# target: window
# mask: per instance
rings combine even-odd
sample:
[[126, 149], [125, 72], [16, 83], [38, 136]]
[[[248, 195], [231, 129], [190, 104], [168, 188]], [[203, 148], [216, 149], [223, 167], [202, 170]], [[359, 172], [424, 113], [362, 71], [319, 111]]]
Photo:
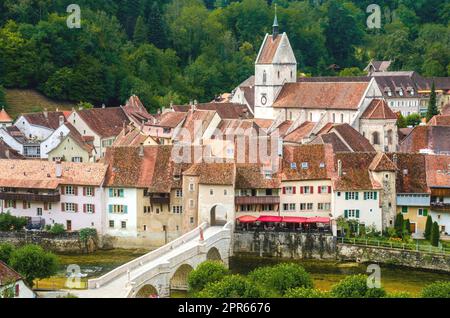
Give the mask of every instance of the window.
[[296, 169], [297, 168], [297, 164], [294, 162], [293, 161], [290, 165], [291, 169]]
[[227, 189], [224, 189], [224, 196], [227, 196], [228, 194]]
[[364, 200], [377, 200], [377, 192], [364, 192]]
[[109, 196], [112, 197], [124, 197], [124, 189], [110, 188], [109, 191]]
[[336, 121], [336, 115], [334, 112], [332, 116], [333, 120], [332, 120], [334, 124]]
[[127, 207], [126, 205], [122, 205], [112, 204], [114, 205], [109, 205], [109, 213], [120, 214], [126, 214], [127, 212]]
[[85, 213], [89, 213], [91, 214], [95, 213], [95, 208], [94, 204], [85, 204], [84, 207], [84, 211]]
[[265, 211], [273, 211], [274, 209], [273, 210], [273, 205], [271, 204], [265, 204], [263, 205], [262, 206], [262, 210]]
[[345, 210], [344, 213], [345, 218], [359, 218], [360, 214], [360, 210]]
[[37, 208], [37, 216], [42, 216], [42, 208]]
[[5, 207], [8, 208], [15, 208], [16, 206], [16, 202], [13, 200], [9, 200], [5, 201]]
[[419, 208], [418, 211], [418, 216], [428, 216], [428, 210], [424, 208]]
[[283, 204], [283, 210], [286, 211], [295, 211], [296, 207], [296, 204], [294, 203], [287, 203]]
[[151, 207], [149, 206], [145, 206], [143, 207], [144, 209], [144, 214], [149, 213], [151, 213]]
[[121, 221], [121, 227], [122, 229], [126, 229], [126, 222], [125, 221]]
[[300, 187], [300, 193], [303, 194], [313, 194], [314, 192], [314, 188], [311, 186], [304, 186]]
[[243, 212], [250, 211], [252, 210], [251, 205], [240, 205], [240, 211]]
[[190, 208], [194, 208], [195, 206], [194, 200], [192, 199], [190, 199], [189, 202], [189, 206]]
[[176, 197], [181, 198], [182, 196], [182, 190], [181, 189], [177, 189], [175, 195]]
[[313, 210], [313, 203], [307, 203], [307, 210]]
[[345, 200], [359, 200], [359, 193], [357, 192], [345, 192]]
[[343, 123], [344, 123], [344, 114], [341, 114], [340, 117], [340, 122]]
[[267, 75], [265, 69], [263, 72], [263, 84], [266, 84], [267, 79]]
[[290, 186], [286, 186], [288, 187], [284, 187], [283, 190], [283, 194], [286, 194], [291, 195], [296, 193], [296, 187]]
[[210, 195], [214, 195], [214, 190], [212, 189], [210, 189]]
[[65, 186], [64, 189], [63, 193], [66, 195], [76, 195], [76, 191], [75, 188], [77, 187], [71, 186]]
[[85, 196], [90, 196], [90, 197], [94, 196], [94, 188], [92, 187], [86, 187], [84, 188]]
[[63, 209], [63, 211], [68, 212], [78, 212], [78, 209], [77, 204], [73, 203], [62, 203]]
[[404, 213], [408, 213], [408, 207], [406, 206], [402, 206], [401, 212]]
[[265, 179], [272, 179], [272, 171], [266, 170], [264, 172]]
[[194, 224], [194, 217], [190, 217], [190, 224]]
[[83, 160], [82, 157], [72, 157], [72, 162], [76, 163], [80, 163], [84, 161]]
[[326, 211], [331, 210], [331, 203], [318, 203], [318, 210], [324, 210]]
[[181, 214], [182, 212], [182, 206], [173, 206], [172, 208], [172, 212], [175, 214]]
[[320, 194], [327, 193], [331, 193], [331, 186], [319, 186], [318, 189], [318, 193]]
[[379, 145], [380, 143], [379, 137], [379, 133], [377, 132], [373, 132], [372, 135], [372, 143], [375, 145]]
[[191, 183], [189, 185], [189, 191], [193, 192], [194, 190], [194, 185], [195, 184]]
[[303, 169], [308, 169], [308, 162], [302, 162], [301, 167]]
[[143, 231], [147, 231], [147, 225], [143, 225]]

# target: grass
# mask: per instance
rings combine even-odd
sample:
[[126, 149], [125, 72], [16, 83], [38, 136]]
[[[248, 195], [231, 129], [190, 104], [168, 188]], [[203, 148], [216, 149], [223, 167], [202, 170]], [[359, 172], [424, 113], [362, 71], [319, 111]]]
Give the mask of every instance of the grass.
[[35, 90], [27, 89], [5, 89], [6, 110], [13, 119], [17, 118], [20, 114], [24, 113], [37, 112], [44, 110], [46, 107], [48, 111], [53, 111], [57, 109], [61, 110], [70, 110], [77, 105], [74, 103], [53, 100], [40, 93]]

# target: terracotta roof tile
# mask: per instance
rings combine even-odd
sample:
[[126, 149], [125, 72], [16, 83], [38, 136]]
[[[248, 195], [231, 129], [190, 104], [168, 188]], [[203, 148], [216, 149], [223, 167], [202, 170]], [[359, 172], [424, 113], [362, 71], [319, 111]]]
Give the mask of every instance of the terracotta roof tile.
[[195, 163], [187, 170], [182, 174], [189, 176], [199, 176], [199, 184], [218, 185], [233, 185], [235, 178], [235, 163], [203, 163]]
[[8, 284], [14, 283], [22, 279], [21, 275], [17, 272], [8, 266], [2, 261], [0, 259], [0, 286], [10, 285]]
[[396, 176], [396, 189], [397, 193], [430, 193], [426, 182], [427, 178], [425, 159], [425, 155], [409, 153], [388, 153], [387, 155], [396, 165], [398, 169]]
[[124, 122], [128, 124], [129, 120], [122, 108], [118, 107], [109, 107], [105, 108], [101, 108], [85, 109], [76, 111], [78, 115], [82, 118], [91, 129], [103, 138], [116, 137], [121, 131], [123, 127]]
[[295, 83], [285, 83], [272, 107], [279, 108], [332, 109], [348, 109], [357, 110], [360, 103], [369, 84], [368, 82], [299, 82]]
[[333, 181], [335, 190], [341, 191], [354, 190], [361, 190], [380, 189], [381, 185], [373, 179], [369, 170], [369, 167], [376, 155], [376, 153], [368, 153], [339, 153], [335, 154], [335, 171], [338, 171], [338, 161], [342, 161], [342, 176], [336, 175]]
[[144, 134], [140, 129], [141, 128], [134, 127], [133, 125], [129, 125], [124, 129], [123, 129], [119, 135], [118, 135], [113, 144], [113, 148], [115, 146], [139, 146], [147, 141], [151, 137]]
[[22, 114], [22, 115], [30, 124], [38, 126], [45, 127], [50, 129], [55, 130], [60, 126], [60, 117], [61, 115], [64, 119], [65, 122], [65, 116], [63, 112], [59, 111], [45, 111], [43, 112], [30, 113]]
[[290, 133], [283, 138], [285, 142], [288, 142], [301, 143], [303, 138], [308, 137], [313, 129], [316, 125], [316, 123], [312, 122], [306, 121]]
[[365, 119], [397, 119], [397, 115], [391, 110], [385, 101], [386, 100], [378, 99], [373, 99], [360, 118]]
[[264, 171], [264, 166], [261, 164], [253, 164], [250, 163], [246, 164], [236, 164], [236, 182], [235, 187], [238, 189], [275, 189], [280, 187], [281, 175], [277, 173], [272, 175], [271, 178], [266, 178]]
[[392, 171], [397, 171], [397, 168], [395, 164], [389, 159], [385, 153], [379, 152], [375, 157], [369, 167], [370, 170], [375, 172]]
[[450, 153], [450, 126], [416, 126], [408, 136], [401, 142], [400, 147], [400, 152], [413, 153], [418, 153], [422, 149], [430, 149], [437, 154], [441, 153], [446, 154]]
[[426, 168], [427, 182], [428, 186], [434, 188], [439, 187], [446, 188], [450, 188], [450, 156], [446, 155], [426, 155], [425, 158], [426, 164]]
[[435, 115], [428, 123], [428, 125], [435, 126], [450, 126], [450, 115]]
[[0, 159], [25, 159], [25, 157], [21, 155], [15, 150], [8, 146], [4, 141], [0, 139]]
[[0, 123], [11, 123], [13, 120], [12, 119], [4, 109], [3, 107], [2, 110], [0, 112]]
[[262, 48], [258, 59], [256, 63], [259, 64], [271, 64], [276, 53], [282, 38], [282, 37], [283, 36], [279, 35], [274, 39], [272, 35], [267, 35], [264, 44]]
[[[242, 104], [227, 102], [212, 102], [210, 103], [206, 103], [196, 104], [195, 107], [196, 110], [211, 111], [216, 111], [221, 118], [222, 119], [237, 119], [241, 118], [243, 119], [250, 118], [251, 116], [246, 105]], [[176, 112], [187, 112], [191, 110], [191, 105], [174, 105], [173, 108]]]
[[354, 152], [374, 152], [375, 150], [368, 140], [352, 127], [348, 124], [339, 124], [334, 126], [333, 128], [343, 140], [351, 149]]
[[178, 126], [187, 116], [187, 113], [183, 112], [169, 112], [171, 111], [161, 114], [159, 120], [153, 125], [156, 126], [170, 128], [174, 128]]
[[312, 144], [330, 144], [332, 147], [334, 152], [351, 152], [351, 149], [346, 146], [342, 141], [338, 135], [337, 135], [333, 132], [330, 133], [321, 135], [314, 139], [311, 143]]

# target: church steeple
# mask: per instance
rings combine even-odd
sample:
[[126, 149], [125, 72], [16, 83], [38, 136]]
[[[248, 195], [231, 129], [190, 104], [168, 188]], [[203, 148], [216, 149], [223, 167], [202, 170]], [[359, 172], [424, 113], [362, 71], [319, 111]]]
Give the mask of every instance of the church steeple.
[[275, 15], [273, 25], [273, 31], [272, 33], [273, 39], [276, 39], [277, 35], [278, 37], [279, 31], [279, 27], [277, 17], [277, 6], [275, 3]]

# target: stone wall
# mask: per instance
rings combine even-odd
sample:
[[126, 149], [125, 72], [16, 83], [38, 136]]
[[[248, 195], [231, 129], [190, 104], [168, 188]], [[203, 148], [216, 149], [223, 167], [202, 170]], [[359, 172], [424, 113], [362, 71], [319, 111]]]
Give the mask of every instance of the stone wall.
[[337, 253], [337, 259], [345, 261], [371, 262], [403, 266], [447, 272], [450, 272], [450, 255], [438, 254], [434, 254], [423, 252], [419, 252], [408, 250], [393, 249], [387, 248], [346, 244], [338, 244]]
[[35, 244], [40, 246], [49, 251], [64, 253], [81, 253], [85, 251], [85, 245], [79, 240], [79, 236], [77, 232], [69, 233], [64, 233], [57, 236], [47, 232], [33, 231], [23, 231], [21, 232], [0, 232], [0, 243], [9, 243], [17, 246], [21, 246], [27, 244]]
[[265, 257], [275, 257], [301, 259], [335, 259], [336, 255], [336, 239], [330, 235], [320, 234], [306, 234], [282, 232], [235, 232], [233, 240], [233, 253], [248, 253]]

